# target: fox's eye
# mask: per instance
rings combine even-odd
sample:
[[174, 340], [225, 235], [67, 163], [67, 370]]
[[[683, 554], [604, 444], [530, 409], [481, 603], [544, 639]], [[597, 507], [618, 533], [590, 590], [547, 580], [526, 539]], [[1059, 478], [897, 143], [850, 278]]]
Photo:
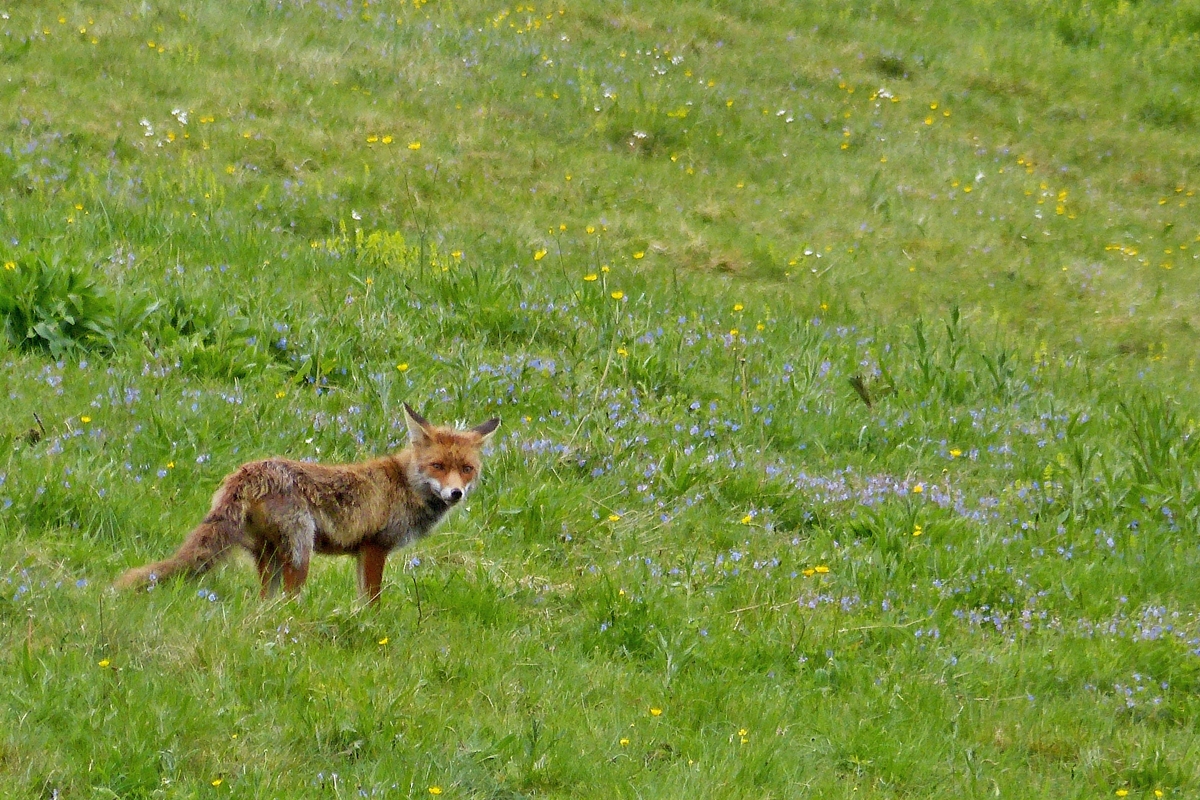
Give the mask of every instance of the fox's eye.
[[430, 465], [431, 469], [439, 471], [444, 471], [445, 467], [443, 463], [435, 462]]
[[465, 465], [461, 469], [461, 471], [464, 475], [468, 475], [474, 472], [474, 467], [470, 465]]

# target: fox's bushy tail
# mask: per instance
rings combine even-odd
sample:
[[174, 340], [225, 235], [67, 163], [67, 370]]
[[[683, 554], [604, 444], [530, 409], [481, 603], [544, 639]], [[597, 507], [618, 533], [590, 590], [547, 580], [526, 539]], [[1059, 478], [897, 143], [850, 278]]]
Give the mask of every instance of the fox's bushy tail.
[[206, 572], [222, 560], [233, 547], [245, 543], [245, 505], [239, 501], [226, 499], [219, 495], [211, 510], [202, 523], [191, 532], [177, 552], [169, 558], [127, 571], [116, 580], [114, 586], [119, 589], [130, 589], [160, 582], [180, 573], [196, 576]]

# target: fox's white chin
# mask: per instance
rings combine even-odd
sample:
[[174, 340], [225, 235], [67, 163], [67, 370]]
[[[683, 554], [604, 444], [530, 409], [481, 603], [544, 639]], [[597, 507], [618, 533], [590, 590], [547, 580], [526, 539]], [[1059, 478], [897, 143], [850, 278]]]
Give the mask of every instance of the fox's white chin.
[[461, 501], [466, 495], [468, 487], [463, 488], [453, 487], [444, 487], [437, 480], [427, 477], [426, 482], [431, 492], [445, 503], [453, 505]]

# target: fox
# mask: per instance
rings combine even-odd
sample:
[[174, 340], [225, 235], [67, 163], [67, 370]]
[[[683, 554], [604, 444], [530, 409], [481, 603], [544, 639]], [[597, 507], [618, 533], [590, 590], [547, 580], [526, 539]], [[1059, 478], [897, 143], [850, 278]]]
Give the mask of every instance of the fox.
[[373, 606], [380, 601], [385, 562], [390, 552], [424, 537], [480, 483], [482, 447], [501, 425], [498, 417], [466, 430], [431, 424], [405, 403], [404, 412], [409, 438], [408, 446], [396, 453], [360, 463], [325, 465], [275, 457], [246, 463], [225, 477], [213, 497], [208, 513], [171, 558], [128, 570], [114, 582], [118, 590], [146, 587], [180, 574], [198, 576], [210, 570], [238, 547], [248, 551], [256, 562], [263, 599], [279, 594], [280, 586], [290, 596], [298, 595], [307, 578], [313, 553], [356, 556], [359, 595]]

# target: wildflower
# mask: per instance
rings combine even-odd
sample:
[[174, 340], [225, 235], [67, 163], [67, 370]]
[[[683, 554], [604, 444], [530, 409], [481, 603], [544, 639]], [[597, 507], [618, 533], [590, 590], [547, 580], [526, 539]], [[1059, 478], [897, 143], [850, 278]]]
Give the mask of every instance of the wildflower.
[[922, 535], [922, 526], [919, 524], [915, 524], [913, 529], [912, 536], [915, 537]]
[[421, 149], [421, 141], [414, 141], [409, 143], [408, 149], [415, 151]]
[[811, 577], [815, 574], [816, 570], [812, 568], [807, 568], [802, 570], [802, 574], [806, 577]]
[[612, 522], [616, 522], [620, 520], [621, 516], [615, 513], [611, 513], [608, 517], [608, 521]]
[[606, 273], [610, 272], [610, 267], [607, 265], [602, 265], [601, 267], [601, 271], [602, 273]]
[[280, 390], [275, 393], [276, 399], [281, 399], [286, 397], [287, 392], [284, 390]]
[[739, 330], [736, 328], [734, 328], [730, 330], [729, 334], [731, 337], [735, 337], [739, 335]]
[[911, 489], [911, 493], [916, 493], [918, 494], [923, 492], [924, 490], [923, 484], [918, 483], [914, 485]]
[[738, 734], [741, 744], [745, 744], [749, 742], [748, 733], [747, 729], [741, 728], [743, 729], [739, 729]]
[[744, 310], [744, 305], [740, 303], [736, 303], [733, 307], [733, 312], [740, 312]]
[[591, 225], [587, 225], [585, 229], [586, 233], [590, 235], [595, 233], [595, 227]]
[[1115, 793], [1117, 797], [1126, 797], [1129, 793], [1127, 789], [1118, 789]]
[[378, 641], [378, 645], [383, 646], [389, 643], [389, 638], [385, 636], [379, 640]]
[[650, 715], [656, 717], [661, 716], [662, 712], [662, 709], [658, 707], [651, 707], [649, 710]]
[[956, 448], [949, 450], [949, 454], [951, 458], [956, 458], [962, 455], [962, 451]]
[[435, 786], [430, 786], [428, 790], [430, 795], [438, 795], [442, 794], [442, 790], [440, 786], [434, 785]]
[[628, 356], [628, 350], [623, 346], [617, 348], [616, 353], [621, 356]]
[[11, 271], [16, 269], [16, 264], [12, 261], [6, 261], [4, 264], [4, 270]]
[[753, 517], [751, 514], [746, 514], [741, 520], [741, 524], [748, 525], [752, 523]]
[[829, 567], [824, 565], [819, 565], [814, 568], [814, 572], [818, 574], [826, 574], [830, 572]]
[[544, 248], [539, 250], [535, 251], [533, 257], [535, 261], [538, 261], [545, 257], [548, 251]]
[[624, 747], [629, 745], [630, 741], [628, 738], [627, 738], [622, 737], [619, 741], [620, 746]]
[[84, 415], [80, 417], [80, 421], [85, 424], [90, 423], [92, 419], [89, 415]]
[[636, 260], [639, 260], [643, 258], [645, 254], [644, 251], [638, 251], [633, 254], [633, 258]]
[[369, 143], [374, 143], [379, 141], [379, 136], [372, 134], [367, 137], [366, 140]]
[[398, 371], [403, 372], [408, 371], [409, 367], [408, 363], [401, 363], [396, 366]]
[[583, 280], [587, 282], [593, 282], [597, 280], [598, 276], [594, 273], [590, 273], [584, 276]]
[[620, 300], [624, 298], [624, 292], [619, 290], [611, 293], [611, 297], [615, 300]]
[[219, 786], [223, 783], [223, 779], [219, 778], [217, 778], [211, 781], [211, 785], [215, 787]]
[[99, 661], [98, 666], [102, 668], [108, 668], [110, 665], [110, 660], [106, 658]]

